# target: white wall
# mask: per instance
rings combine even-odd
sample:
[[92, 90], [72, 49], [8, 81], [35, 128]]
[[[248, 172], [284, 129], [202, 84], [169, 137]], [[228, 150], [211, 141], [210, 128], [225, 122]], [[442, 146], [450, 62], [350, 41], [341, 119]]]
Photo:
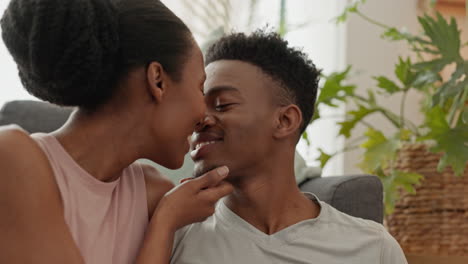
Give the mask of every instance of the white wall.
[[[2, 39], [0, 42], [0, 72], [1, 76], [0, 93], [0, 108], [6, 102], [11, 100], [22, 99], [32, 99], [33, 97], [26, 92], [23, 88], [19, 79], [17, 70], [16, 65], [7, 50]], [[9, 2], [9, 0], [0, 0], [0, 13], [2, 16]], [[1, 28], [0, 30], [0, 36], [1, 34]]]
[[[287, 11], [288, 21], [295, 26], [309, 22], [306, 26], [288, 33], [286, 38], [292, 46], [301, 47], [310, 57], [318, 68], [322, 68], [325, 74], [345, 68], [345, 44], [344, 40], [345, 36], [344, 27], [337, 27], [332, 19], [340, 14], [345, 4], [344, 0], [289, 0], [287, 4]], [[268, 26], [273, 27], [278, 25], [280, 5], [280, 0], [260, 0], [257, 10], [256, 18], [253, 26], [245, 27], [248, 15], [249, 1], [232, 1], [232, 16], [231, 25], [235, 31], [251, 31], [256, 28]], [[310, 147], [303, 141], [299, 143], [298, 150], [305, 158], [309, 165], [319, 166], [315, 159], [319, 155], [317, 148], [321, 148], [327, 151], [332, 152], [342, 147], [343, 141], [336, 138], [338, 131], [332, 120], [322, 120], [307, 129], [312, 143]], [[198, 23], [193, 15], [181, 9], [180, 1], [163, 1], [179, 15], [189, 26]], [[323, 175], [339, 175], [343, 173], [343, 161], [341, 156], [330, 162], [324, 171]], [[345, 109], [324, 109], [324, 114], [342, 116]], [[199, 42], [203, 43], [203, 39], [198, 38]]]
[[[346, 59], [346, 63], [353, 65], [354, 69], [362, 72], [352, 80], [358, 85], [358, 90], [365, 94], [367, 88], [375, 87], [375, 82], [370, 77], [377, 75], [394, 76], [394, 65], [398, 59], [398, 55], [408, 55], [409, 51], [404, 44], [390, 43], [379, 38], [382, 32], [380, 28], [370, 24], [357, 16], [352, 15], [347, 24]], [[418, 32], [417, 16], [418, 12], [418, 0], [368, 0], [366, 4], [362, 7], [362, 11], [369, 16], [386, 24], [396, 26], [399, 28], [406, 27], [409, 32]], [[419, 96], [413, 94], [409, 94], [407, 103], [406, 116], [411, 120], [417, 123], [421, 122], [423, 117], [419, 112]], [[361, 172], [355, 165], [360, 162], [362, 150], [355, 150], [344, 155], [344, 168], [346, 174], [357, 173]], [[376, 127], [383, 129], [383, 131], [393, 132], [393, 127], [379, 115], [375, 115], [370, 119], [372, 124]], [[398, 113], [399, 109], [399, 98], [388, 98], [378, 97], [379, 101], [388, 108]], [[363, 135], [365, 129], [359, 126], [353, 133], [357, 137]]]
[[[340, 14], [344, 7], [344, 1], [340, 0], [327, 0], [299, 1], [289, 1], [288, 11], [288, 15], [293, 24], [300, 24], [309, 19], [310, 23], [309, 25], [301, 29], [293, 31], [285, 37], [293, 46], [302, 47], [314, 62], [318, 68], [322, 69], [325, 74], [345, 69], [345, 48], [346, 34], [344, 25], [337, 26], [333, 19]], [[341, 109], [320, 109], [322, 116], [338, 116], [338, 118], [330, 119], [321, 119], [314, 122], [307, 130], [311, 143], [310, 147], [302, 140], [298, 145], [297, 149], [305, 158], [309, 165], [319, 166], [319, 164], [315, 159], [319, 156], [318, 147], [329, 153], [334, 152], [342, 148], [344, 141], [337, 137], [339, 128], [334, 124], [344, 115], [344, 107]], [[327, 164], [323, 171], [323, 176], [342, 175], [344, 171], [344, 164], [343, 157], [336, 157]]]

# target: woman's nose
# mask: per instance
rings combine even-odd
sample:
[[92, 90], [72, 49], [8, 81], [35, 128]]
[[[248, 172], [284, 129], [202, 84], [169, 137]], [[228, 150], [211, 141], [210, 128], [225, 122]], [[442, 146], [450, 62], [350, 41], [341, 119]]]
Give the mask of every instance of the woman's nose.
[[201, 131], [207, 128], [212, 126], [216, 123], [215, 119], [212, 115], [206, 114], [205, 115], [202, 119], [201, 119], [199, 123], [197, 123], [196, 129], [197, 131]]

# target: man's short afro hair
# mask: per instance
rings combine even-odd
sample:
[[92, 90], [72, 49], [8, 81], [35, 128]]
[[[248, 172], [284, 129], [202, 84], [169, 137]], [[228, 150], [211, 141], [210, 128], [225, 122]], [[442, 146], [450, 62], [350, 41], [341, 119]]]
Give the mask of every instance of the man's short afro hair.
[[303, 51], [288, 46], [288, 42], [282, 38], [277, 34], [266, 29], [262, 29], [254, 32], [249, 35], [242, 33], [233, 33], [225, 36], [210, 46], [206, 53], [205, 64], [207, 65], [215, 61], [222, 60], [238, 60], [250, 63], [258, 67], [275, 81], [279, 82], [281, 88], [285, 90], [279, 95], [289, 102], [295, 104], [302, 110], [303, 122], [300, 129], [301, 134], [304, 132], [314, 113], [316, 99], [320, 72], [313, 63]]

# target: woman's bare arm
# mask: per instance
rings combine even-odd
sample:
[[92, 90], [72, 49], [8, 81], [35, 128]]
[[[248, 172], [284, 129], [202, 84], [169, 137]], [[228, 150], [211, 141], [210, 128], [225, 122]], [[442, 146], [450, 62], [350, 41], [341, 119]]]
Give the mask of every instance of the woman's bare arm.
[[[63, 207], [59, 191], [54, 178], [52, 170], [46, 157], [34, 140], [21, 130], [0, 128], [0, 263], [58, 263], [85, 264], [75, 244], [63, 216]], [[143, 264], [169, 264], [175, 230], [190, 223], [201, 221], [213, 214], [215, 202], [232, 191], [232, 186], [222, 181], [228, 175], [214, 170], [201, 177], [187, 182], [176, 187], [159, 199], [146, 234], [137, 262]], [[172, 185], [159, 186], [168, 189]]]
[[63, 217], [63, 208], [59, 191], [54, 178], [49, 162], [40, 148], [26, 133], [19, 129], [11, 128], [0, 128], [0, 135], [0, 263], [35, 263], [39, 264], [62, 263], [83, 264], [84, 262], [75, 244]]

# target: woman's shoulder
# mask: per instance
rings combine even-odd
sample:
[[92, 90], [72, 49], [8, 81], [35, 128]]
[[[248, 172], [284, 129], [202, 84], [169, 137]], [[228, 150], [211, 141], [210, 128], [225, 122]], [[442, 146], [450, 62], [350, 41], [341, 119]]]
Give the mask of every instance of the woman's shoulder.
[[17, 125], [11, 124], [13, 125], [0, 126], [0, 139], [7, 137], [16, 137], [29, 136], [27, 132], [19, 126]]
[[21, 193], [28, 192], [40, 192], [44, 191], [51, 192], [57, 191], [54, 180], [53, 173], [48, 160], [45, 154], [33, 138], [24, 130], [17, 126], [0, 126], [0, 179], [2, 187], [12, 190], [16, 190]]
[[[2, 234], [0, 241], [2, 245], [0, 261], [8, 259], [18, 262], [24, 262], [28, 258], [24, 258], [21, 253], [27, 252], [29, 259], [33, 258], [46, 260], [69, 259], [79, 259], [79, 253], [74, 246], [63, 217], [63, 208], [59, 191], [54, 179], [52, 170], [45, 155], [32, 137], [25, 131], [18, 127], [0, 127], [0, 199], [3, 203], [0, 207], [0, 229], [8, 228], [9, 232]], [[51, 248], [43, 245], [52, 245], [53, 250], [47, 250]]]
[[[16, 177], [16, 179], [20, 180], [20, 178], [26, 177], [28, 181], [32, 182], [36, 180], [40, 182], [44, 182], [42, 178], [47, 176], [51, 176], [52, 170], [45, 154], [34, 139], [24, 130], [18, 126], [0, 126], [0, 170], [3, 177]], [[0, 180], [6, 180], [4, 178]]]
[[0, 126], [0, 155], [7, 155], [11, 158], [16, 157], [23, 154], [28, 154], [28, 158], [32, 155], [41, 153], [36, 143], [32, 137], [24, 130], [20, 127], [15, 125], [10, 125], [6, 126]]

